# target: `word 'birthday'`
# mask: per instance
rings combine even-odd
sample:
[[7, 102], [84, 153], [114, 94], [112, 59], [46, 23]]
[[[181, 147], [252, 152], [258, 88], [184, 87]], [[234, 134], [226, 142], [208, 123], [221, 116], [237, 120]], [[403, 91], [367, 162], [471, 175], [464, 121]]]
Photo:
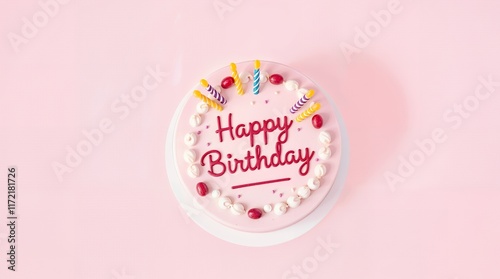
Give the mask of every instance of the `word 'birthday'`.
[[[288, 141], [289, 133], [290, 129], [293, 124], [293, 120], [288, 120], [286, 115], [282, 119], [278, 117], [275, 119], [268, 119], [260, 121], [254, 121], [244, 124], [233, 125], [232, 114], [228, 114], [227, 125], [223, 126], [220, 115], [217, 119], [218, 128], [215, 132], [219, 135], [219, 141], [224, 143], [224, 134], [228, 134], [229, 138], [234, 141], [236, 139], [249, 138], [250, 144], [254, 151], [248, 150], [243, 158], [236, 158], [230, 153], [226, 154], [226, 160], [220, 150], [211, 150], [206, 152], [201, 158], [201, 166], [209, 165], [208, 173], [213, 176], [217, 177], [222, 176], [227, 170], [231, 173], [260, 170], [262, 168], [268, 168], [302, 163], [299, 168], [300, 175], [304, 176], [309, 172], [310, 164], [315, 152], [308, 149], [310, 148], [284, 151], [282, 146]], [[255, 137], [262, 133], [264, 141], [264, 145], [268, 145], [269, 137], [269, 133], [280, 131], [272, 154], [263, 154], [261, 145], [255, 144]]]

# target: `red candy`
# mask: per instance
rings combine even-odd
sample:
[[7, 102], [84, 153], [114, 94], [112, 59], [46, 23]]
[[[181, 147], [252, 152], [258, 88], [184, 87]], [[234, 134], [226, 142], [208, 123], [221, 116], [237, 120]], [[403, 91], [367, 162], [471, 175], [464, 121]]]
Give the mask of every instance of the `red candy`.
[[323, 125], [323, 121], [322, 117], [318, 114], [317, 114], [312, 117], [312, 123], [313, 127], [315, 127], [317, 129], [321, 128]]
[[205, 183], [201, 182], [199, 182], [198, 184], [197, 182], [196, 189], [197, 191], [200, 196], [206, 196], [208, 193], [208, 187]]
[[226, 89], [230, 87], [234, 84], [234, 78], [231, 76], [227, 76], [229, 77], [225, 77], [221, 82], [221, 87], [225, 89]]
[[248, 214], [249, 218], [253, 219], [257, 219], [261, 218], [262, 214], [262, 211], [260, 209], [256, 208], [251, 208], [253, 209], [248, 210]]
[[281, 75], [277, 74], [272, 74], [269, 78], [269, 80], [272, 84], [277, 85], [282, 84], [284, 80], [284, 79]]

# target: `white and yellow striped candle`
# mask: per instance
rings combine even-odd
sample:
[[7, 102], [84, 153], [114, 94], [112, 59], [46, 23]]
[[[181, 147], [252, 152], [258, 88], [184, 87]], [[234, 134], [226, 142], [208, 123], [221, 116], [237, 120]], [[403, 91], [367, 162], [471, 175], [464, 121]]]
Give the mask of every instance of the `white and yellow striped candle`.
[[298, 122], [300, 122], [304, 120], [310, 116], [315, 112], [319, 110], [321, 106], [320, 103], [316, 103], [313, 105], [305, 111], [298, 116], [295, 120]]
[[231, 63], [230, 66], [232, 72], [232, 76], [234, 80], [235, 85], [237, 90], [237, 94], [239, 95], [243, 95], [244, 93], [241, 80], [240, 80], [236, 65], [237, 64]]
[[194, 90], [193, 93], [193, 95], [197, 98], [201, 100], [209, 106], [213, 108], [219, 110], [217, 111], [222, 111], [223, 109], [223, 107], [221, 105], [214, 101], [210, 99], [199, 91], [198, 90]]

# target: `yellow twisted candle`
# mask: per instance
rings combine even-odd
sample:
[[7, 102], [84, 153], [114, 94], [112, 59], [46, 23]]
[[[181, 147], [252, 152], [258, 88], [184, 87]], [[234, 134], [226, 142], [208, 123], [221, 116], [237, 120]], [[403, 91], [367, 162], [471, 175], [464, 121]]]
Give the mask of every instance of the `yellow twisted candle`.
[[232, 76], [234, 80], [237, 91], [237, 92], [239, 95], [243, 95], [244, 93], [241, 80], [240, 79], [237, 71], [236, 64], [232, 63], [231, 62], [230, 67], [232, 72]]
[[320, 103], [315, 103], [315, 104], [302, 113], [295, 119], [297, 122], [301, 122], [302, 121], [311, 115], [315, 112], [319, 110], [321, 106]]
[[198, 90], [194, 90], [193, 95], [197, 98], [201, 100], [205, 103], [211, 107], [220, 111], [224, 110], [223, 109], [223, 107], [221, 105], [214, 101], [210, 99], [204, 95], [199, 91]]

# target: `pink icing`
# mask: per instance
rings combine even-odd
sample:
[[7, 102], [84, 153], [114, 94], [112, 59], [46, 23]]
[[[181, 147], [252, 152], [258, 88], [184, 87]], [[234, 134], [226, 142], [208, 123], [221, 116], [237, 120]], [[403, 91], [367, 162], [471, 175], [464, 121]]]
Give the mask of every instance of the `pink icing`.
[[[314, 129], [310, 118], [299, 123], [294, 120], [294, 116], [287, 111], [297, 100], [296, 92], [288, 92], [282, 84], [275, 85], [269, 82], [261, 84], [259, 95], [252, 94], [251, 82], [243, 84], [245, 95], [239, 96], [234, 85], [220, 92], [228, 101], [221, 112], [211, 109], [203, 116], [204, 131], [199, 137], [197, 144], [193, 147], [200, 156], [197, 160], [201, 167], [201, 175], [194, 179], [186, 174], [187, 165], [182, 156], [186, 147], [183, 142], [185, 133], [196, 132], [189, 124], [189, 117], [194, 114], [198, 99], [190, 98], [185, 105], [177, 123], [174, 145], [175, 163], [184, 187], [194, 196], [198, 196], [195, 185], [199, 182], [205, 182], [210, 189], [220, 189], [221, 195], [236, 198], [243, 193], [238, 200], [246, 209], [257, 208], [262, 209], [264, 205], [285, 202], [289, 195], [277, 195], [272, 193], [291, 193], [290, 189], [306, 185], [309, 178], [314, 176], [314, 166], [319, 163], [325, 164], [328, 173], [321, 179], [321, 187], [315, 191], [296, 208], [289, 208], [284, 215], [278, 216], [272, 212], [263, 214], [258, 220], [251, 219], [246, 214], [237, 216], [217, 206], [217, 201], [208, 196], [201, 198], [207, 200], [202, 204], [207, 214], [222, 224], [241, 231], [258, 232], [272, 231], [292, 225], [312, 212], [322, 201], [332, 186], [335, 179], [340, 158], [340, 137], [336, 137], [329, 147], [336, 151], [328, 160], [318, 160], [316, 153], [321, 146], [318, 137], [320, 131], [325, 130], [334, 136], [339, 130], [333, 109], [323, 94], [322, 90], [307, 78], [291, 68], [275, 63], [261, 61], [261, 69], [271, 74], [281, 74], [285, 80], [296, 80], [302, 88], [314, 89], [316, 93], [312, 101], [321, 103], [322, 107], [319, 113], [324, 121], [322, 129]], [[212, 84], [217, 84], [231, 73], [229, 66], [208, 75], [205, 79]], [[237, 64], [239, 72], [250, 72], [253, 68], [253, 61]], [[254, 184], [252, 187], [239, 187], [233, 190], [232, 186]], [[205, 90], [199, 85], [192, 90]], [[191, 90], [185, 94], [192, 94]], [[280, 94], [273, 93], [280, 90]]]

